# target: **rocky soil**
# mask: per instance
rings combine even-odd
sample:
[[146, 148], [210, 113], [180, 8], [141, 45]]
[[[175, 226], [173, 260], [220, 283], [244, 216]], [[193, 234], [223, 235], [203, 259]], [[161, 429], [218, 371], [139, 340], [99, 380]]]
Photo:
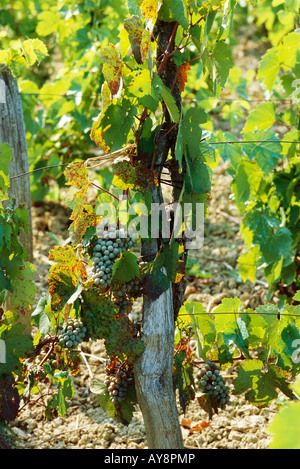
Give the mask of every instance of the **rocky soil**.
[[[102, 341], [82, 345], [83, 357], [81, 367], [81, 372], [74, 378], [75, 396], [71, 402], [65, 418], [58, 417], [52, 421], [46, 421], [43, 416], [43, 405], [39, 402], [27, 405], [12, 426], [18, 437], [18, 447], [28, 449], [105, 449], [143, 449], [147, 447], [142, 416], [138, 408], [131, 423], [127, 427], [112, 420], [99, 406], [96, 395], [90, 392], [91, 377], [103, 378], [104, 370], [105, 351]], [[203, 249], [191, 253], [192, 257], [198, 260], [200, 268], [212, 275], [209, 279], [190, 278], [186, 290], [186, 299], [201, 302], [209, 312], [225, 297], [239, 297], [246, 306], [255, 307], [265, 302], [266, 289], [262, 278], [256, 285], [238, 282], [236, 261], [243, 246], [239, 233], [239, 218], [234, 206], [230, 201], [230, 177], [226, 175], [226, 165], [221, 164], [214, 174], [212, 198], [205, 224], [205, 239]], [[190, 449], [211, 448], [228, 449], [264, 449], [268, 447], [270, 436], [266, 429], [276, 412], [279, 404], [275, 402], [265, 409], [259, 409], [248, 403], [243, 396], [232, 396], [232, 405], [213, 417], [212, 421], [208, 422], [208, 416], [195, 400], [189, 407], [185, 415], [179, 410], [185, 447]], [[50, 265], [47, 257], [49, 250], [56, 242], [46, 232], [54, 234], [59, 240], [68, 238], [68, 209], [62, 204], [46, 202], [33, 208], [35, 247], [35, 262], [40, 276], [38, 284], [41, 293], [47, 288], [47, 276]], [[224, 377], [230, 386], [236, 375], [236, 367], [232, 366], [225, 371]], [[138, 304], [135, 313], [139, 312]]]

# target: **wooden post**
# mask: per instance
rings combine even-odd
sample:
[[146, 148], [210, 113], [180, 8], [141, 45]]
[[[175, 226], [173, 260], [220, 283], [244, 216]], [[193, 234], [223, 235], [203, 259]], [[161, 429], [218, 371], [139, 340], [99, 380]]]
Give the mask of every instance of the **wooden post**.
[[[152, 449], [183, 449], [183, 440], [178, 417], [175, 394], [173, 386], [174, 344], [175, 325], [174, 320], [174, 303], [172, 282], [167, 291], [163, 292], [157, 299], [153, 299], [144, 294], [143, 305], [143, 340], [145, 347], [143, 354], [135, 360], [134, 371], [137, 399], [143, 415], [147, 439], [148, 447]], [[180, 111], [181, 99], [178, 83], [172, 86], [176, 79], [177, 68], [170, 60], [165, 64], [161, 64], [162, 58], [161, 50], [168, 50], [173, 48], [177, 26], [176, 22], [169, 23], [160, 21], [158, 25], [158, 32], [157, 69], [162, 70], [161, 77], [163, 83], [171, 89], [177, 106]], [[176, 140], [177, 129], [172, 131], [173, 123], [165, 106], [163, 106], [165, 122], [161, 127], [158, 137], [155, 156], [154, 169], [159, 179], [164, 164], [169, 154], [169, 149], [173, 154]], [[147, 259], [151, 260], [151, 255], [157, 254], [159, 247], [157, 238], [150, 241], [142, 240], [142, 254]], [[152, 189], [152, 201], [160, 205], [164, 202], [160, 186]]]
[[[26, 135], [21, 98], [19, 93], [17, 81], [13, 76], [8, 67], [0, 64], [0, 126], [0, 142], [9, 144], [12, 149], [12, 158], [9, 168], [10, 177], [25, 173], [29, 171]], [[27, 175], [20, 177], [11, 180], [11, 185], [8, 191], [10, 199], [16, 199], [16, 204], [20, 205], [24, 203], [28, 213], [28, 236], [21, 232], [20, 237], [21, 243], [27, 251], [29, 261], [33, 262], [33, 247], [32, 226], [30, 181], [28, 173]]]
[[[28, 173], [29, 169], [26, 135], [21, 98], [19, 93], [17, 81], [13, 76], [9, 68], [0, 63], [0, 143], [7, 143], [11, 146], [12, 152], [12, 159], [9, 166], [9, 174], [11, 178], [24, 173]], [[33, 243], [32, 228], [31, 205], [30, 178], [28, 174], [11, 180], [8, 192], [9, 198], [16, 200], [16, 206], [24, 204], [28, 214], [28, 235], [21, 231], [19, 240], [27, 252], [27, 260], [33, 263]], [[19, 321], [26, 325], [25, 333], [31, 331], [31, 315], [29, 313], [20, 316]], [[10, 309], [9, 295], [5, 305], [5, 309]]]

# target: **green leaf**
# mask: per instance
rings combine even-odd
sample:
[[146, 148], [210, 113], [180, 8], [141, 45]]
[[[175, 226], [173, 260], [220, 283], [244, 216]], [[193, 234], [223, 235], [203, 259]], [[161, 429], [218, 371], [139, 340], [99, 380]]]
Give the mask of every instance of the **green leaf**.
[[145, 294], [153, 301], [157, 299], [161, 294], [169, 289], [170, 285], [170, 281], [167, 275], [163, 272], [159, 256], [155, 256], [157, 257], [152, 261], [147, 263], [147, 265], [143, 268], [144, 290]]
[[61, 17], [59, 14], [52, 11], [51, 10], [47, 11], [43, 10], [38, 16], [38, 23], [36, 28], [36, 32], [38, 36], [47, 36], [52, 33], [57, 32], [61, 22]]
[[212, 171], [207, 164], [202, 162], [197, 159], [191, 159], [188, 154], [186, 158], [187, 166], [187, 173], [185, 176], [185, 190], [190, 193], [202, 194], [211, 191], [211, 185]]
[[252, 233], [252, 240], [253, 244], [257, 244], [264, 243], [267, 238], [272, 238], [276, 230], [279, 226], [279, 222], [277, 217], [275, 213], [270, 210], [269, 207], [261, 207], [260, 205], [256, 205], [252, 210], [248, 212], [243, 221], [243, 225], [247, 227]]
[[207, 121], [207, 116], [206, 112], [202, 109], [195, 107], [190, 107], [186, 112], [179, 124], [178, 132], [175, 150], [175, 156], [179, 163], [180, 167], [182, 167], [182, 158], [186, 151], [187, 148], [189, 152], [192, 159], [199, 157], [201, 152], [200, 149], [202, 135], [202, 131], [201, 124], [206, 123]]
[[291, 232], [286, 228], [281, 227], [273, 233], [266, 237], [263, 237], [260, 243], [260, 247], [261, 253], [266, 263], [271, 263], [280, 259], [280, 256], [287, 257], [289, 256], [290, 250], [292, 245], [292, 241]]
[[193, 328], [194, 329], [198, 347], [198, 354], [203, 360], [207, 360], [208, 356], [214, 344], [216, 337], [216, 330], [215, 326], [214, 321], [208, 313], [204, 309], [203, 305], [197, 302], [186, 301], [181, 308], [179, 314], [189, 314]]
[[260, 104], [255, 107], [249, 114], [244, 127], [242, 131], [243, 133], [250, 132], [258, 130], [266, 130], [270, 128], [274, 123], [276, 119], [275, 112], [275, 107], [273, 102], [268, 101]]
[[189, 21], [187, 16], [186, 3], [184, 0], [171, 0], [170, 5], [170, 10], [177, 22], [182, 26], [185, 31], [189, 28]]
[[240, 209], [242, 213], [245, 209], [245, 203], [249, 201], [252, 192], [257, 192], [260, 183], [263, 177], [263, 175], [258, 166], [255, 162], [251, 162], [246, 160], [241, 160], [237, 168], [236, 173], [234, 179], [232, 183], [232, 190], [235, 197], [236, 204]]
[[25, 261], [19, 268], [15, 270], [13, 276], [10, 276], [11, 286], [12, 284], [13, 293], [10, 299], [10, 308], [14, 311], [20, 314], [24, 315], [26, 311], [28, 311], [34, 303], [37, 292], [37, 287], [35, 283], [37, 276], [37, 272], [35, 266], [29, 262]]
[[120, 258], [115, 261], [113, 266], [112, 273], [112, 277], [114, 281], [122, 283], [127, 282], [134, 278], [139, 276], [138, 260], [137, 256], [129, 251], [125, 251]]
[[240, 255], [237, 261], [238, 263], [238, 269], [243, 282], [246, 282], [247, 279], [254, 283], [256, 278], [256, 272], [260, 255], [259, 246], [254, 246], [244, 254]]
[[300, 419], [300, 405], [299, 401], [295, 402], [287, 403], [284, 407], [279, 410], [270, 423], [267, 428], [268, 433], [270, 433], [272, 438], [268, 449], [300, 449], [300, 435], [299, 431]]
[[[99, 117], [99, 119], [93, 124], [91, 134], [91, 139], [95, 141], [97, 145], [101, 146], [106, 151], [114, 151], [123, 147], [127, 142], [127, 138], [135, 120], [134, 116], [137, 114], [137, 110], [128, 99], [124, 99], [117, 102], [113, 102], [103, 110]], [[115, 132], [117, 128], [119, 132]]]
[[246, 392], [245, 397], [249, 402], [259, 407], [269, 405], [272, 401], [278, 397], [277, 388], [281, 391], [288, 397], [292, 399], [295, 398], [285, 379], [285, 372], [275, 365], [269, 365], [267, 371], [264, 370], [264, 365], [261, 360], [249, 359], [240, 364], [238, 370], [238, 376], [234, 382], [234, 389], [233, 394], [240, 394]]
[[20, 52], [16, 50], [12, 49], [8, 49], [4, 50], [0, 50], [0, 63], [3, 63], [9, 67], [10, 67], [12, 73], [14, 77], [19, 76], [22, 72], [23, 70], [27, 68], [27, 63], [24, 57], [20, 55]]
[[[6, 374], [12, 372], [17, 373], [21, 371], [22, 367], [22, 359], [27, 357], [28, 354], [33, 351], [33, 343], [32, 338], [30, 334], [24, 334], [25, 325], [21, 324], [6, 324], [2, 320], [0, 327], [0, 339], [5, 341], [6, 349], [6, 359], [5, 363], [1, 363], [0, 370], [0, 374]], [[11, 318], [12, 321], [15, 318]]]
[[92, 393], [97, 394], [99, 404], [103, 410], [105, 410], [111, 418], [121, 421], [124, 425], [128, 425], [131, 422], [133, 415], [135, 409], [133, 404], [136, 400], [135, 391], [133, 386], [131, 386], [127, 389], [125, 399], [116, 406], [111, 400], [107, 386], [99, 379], [94, 379], [92, 383], [90, 388]]
[[133, 96], [137, 98], [140, 104], [153, 112], [155, 112], [158, 106], [161, 97], [162, 87], [162, 83], [159, 77], [155, 73], [151, 81], [150, 72], [148, 69], [144, 69], [134, 76], [134, 78], [128, 86], [128, 93]]
[[218, 84], [223, 88], [224, 87], [228, 77], [230, 68], [234, 65], [233, 59], [230, 47], [223, 41], [217, 42], [212, 55], [212, 60], [214, 64], [216, 70], [217, 80]]
[[246, 145], [245, 152], [250, 160], [256, 159], [257, 164], [261, 169], [266, 176], [275, 168], [278, 163], [279, 158], [282, 158], [282, 148], [280, 143], [275, 136], [273, 132], [266, 132], [260, 131], [255, 133], [245, 134], [244, 138], [248, 141], [255, 140], [262, 140], [262, 143], [247, 143]]
[[41, 298], [40, 299], [31, 317], [31, 323], [37, 326], [39, 330], [42, 335], [45, 335], [50, 331], [51, 327], [51, 322], [49, 318], [46, 310], [47, 306], [50, 302], [50, 297], [48, 293], [46, 295]]
[[295, 295], [294, 295], [293, 299], [296, 301], [300, 301], [300, 291], [299, 289]]
[[164, 101], [170, 115], [172, 122], [179, 122], [180, 118], [179, 111], [174, 98], [171, 93], [170, 89], [164, 85], [163, 84], [162, 91], [162, 97]]
[[271, 91], [273, 87], [279, 71], [281, 66], [280, 57], [280, 51], [276, 48], [270, 48], [262, 57], [259, 66], [257, 77], [265, 86], [268, 91]]
[[242, 305], [242, 301], [237, 298], [226, 298], [222, 300], [222, 303], [215, 308], [213, 313], [215, 316], [215, 324], [217, 333], [223, 331], [228, 323], [232, 321], [234, 317], [233, 312], [239, 314], [239, 311]]
[[0, 177], [0, 202], [1, 202], [8, 199], [7, 191], [10, 186], [9, 169], [9, 164], [12, 158], [12, 151], [10, 145], [7, 143], [0, 143], [0, 158], [1, 162]]
[[249, 344], [248, 340], [249, 334], [245, 323], [240, 316], [235, 320], [237, 321], [232, 321], [228, 323], [224, 329], [223, 334], [223, 338], [225, 343], [229, 346], [233, 343], [235, 344], [237, 348], [241, 351], [246, 358], [251, 358], [248, 350]]

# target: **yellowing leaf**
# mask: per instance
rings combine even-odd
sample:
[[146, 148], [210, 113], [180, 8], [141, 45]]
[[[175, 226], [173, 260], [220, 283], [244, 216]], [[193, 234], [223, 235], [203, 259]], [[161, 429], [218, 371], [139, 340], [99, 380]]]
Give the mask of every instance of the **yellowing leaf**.
[[113, 184], [117, 187], [122, 190], [129, 188], [142, 189], [146, 189], [150, 187], [158, 186], [158, 181], [156, 175], [154, 171], [140, 164], [136, 164], [135, 166], [132, 166], [131, 162], [127, 160], [123, 160], [114, 164], [114, 173]]
[[103, 110], [98, 119], [98, 120], [93, 123], [91, 128], [90, 137], [96, 144], [98, 146], [106, 153], [110, 151], [110, 147], [108, 146], [103, 138], [103, 134], [112, 126], [108, 125], [103, 128], [101, 125], [101, 121], [105, 116], [105, 111], [108, 107], [107, 105]]
[[36, 38], [35, 39], [31, 39], [25, 40], [22, 44], [23, 49], [27, 60], [30, 66], [34, 64], [36, 62], [40, 63], [41, 60], [46, 56], [48, 56], [48, 52], [47, 48], [44, 43], [40, 40]]
[[67, 180], [66, 184], [71, 185], [77, 188], [81, 189], [84, 185], [89, 184], [88, 178], [87, 177], [86, 168], [84, 162], [78, 162], [80, 163], [72, 164], [66, 168], [64, 173]]
[[97, 121], [93, 123], [90, 135], [91, 139], [106, 152], [117, 150], [127, 144], [128, 135], [131, 130], [135, 120], [135, 115], [137, 114], [137, 110], [128, 99], [118, 99], [113, 101], [103, 109]]
[[73, 222], [68, 229], [74, 231], [75, 238], [75, 242], [80, 243], [88, 227], [92, 225], [96, 225], [96, 216], [93, 207], [84, 203], [85, 197], [90, 183], [88, 179], [84, 162], [80, 162], [67, 167], [64, 174], [65, 174], [67, 180], [66, 185], [71, 185], [78, 190], [75, 193], [71, 190], [67, 198], [69, 205], [72, 209], [72, 213], [69, 220], [73, 220]]
[[92, 206], [85, 204], [81, 204], [79, 201], [76, 207], [77, 211], [74, 208], [72, 217], [75, 221], [70, 225], [70, 229], [74, 229], [75, 239], [77, 243], [81, 242], [84, 235], [87, 229], [91, 226], [96, 226], [97, 219]]
[[151, 36], [149, 31], [148, 30], [144, 30], [142, 35], [142, 39], [140, 47], [141, 51], [141, 57], [143, 63], [146, 59], [148, 55], [149, 51], [151, 47]]
[[156, 21], [158, 14], [158, 9], [159, 11], [158, 4], [158, 0], [143, 0], [142, 4], [140, 5], [140, 9], [141, 11], [143, 16], [147, 19], [152, 19], [153, 23]]
[[124, 27], [120, 32], [118, 36], [120, 39], [118, 45], [120, 52], [121, 58], [124, 58], [126, 55], [129, 48], [131, 44], [130, 45], [129, 37], [128, 33]]
[[82, 288], [81, 281], [86, 281], [87, 277], [85, 266], [82, 260], [77, 257], [72, 246], [56, 246], [49, 252], [49, 260], [56, 262], [50, 269], [49, 279], [49, 293], [51, 297], [51, 307], [54, 312], [60, 311], [68, 302], [77, 298], [81, 292]]
[[107, 82], [104, 82], [101, 89], [101, 93], [103, 108], [111, 103], [111, 93], [108, 85]]
[[66, 274], [71, 276], [73, 284], [77, 286], [77, 279], [80, 278], [86, 281], [87, 277], [86, 269], [83, 261], [76, 256], [74, 250], [71, 246], [67, 245], [68, 246], [57, 246], [52, 249], [49, 253], [49, 260], [56, 262], [50, 269], [50, 273], [56, 273], [62, 272]]
[[102, 67], [102, 72], [109, 87], [113, 95], [117, 94], [119, 90], [121, 85], [122, 71], [123, 63], [119, 56], [118, 50], [113, 44], [109, 44], [109, 46], [106, 46], [101, 52], [101, 57], [104, 62], [103, 69]]

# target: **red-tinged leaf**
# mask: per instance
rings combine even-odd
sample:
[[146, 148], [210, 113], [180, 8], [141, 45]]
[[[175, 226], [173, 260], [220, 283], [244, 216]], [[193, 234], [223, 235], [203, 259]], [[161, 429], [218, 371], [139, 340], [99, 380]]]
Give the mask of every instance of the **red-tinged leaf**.
[[79, 243], [90, 225], [96, 226], [96, 216], [93, 207], [84, 203], [85, 197], [90, 183], [88, 179], [86, 168], [84, 162], [81, 163], [72, 165], [65, 170], [65, 175], [67, 179], [67, 185], [71, 185], [78, 190], [74, 194], [74, 190], [71, 190], [67, 198], [68, 204], [72, 210], [70, 218], [74, 222], [70, 225], [69, 230], [73, 230], [75, 237], [74, 242]]
[[74, 243], [77, 244], [81, 242], [87, 230], [91, 226], [97, 226], [97, 218], [94, 211], [93, 207], [89, 205], [80, 203], [79, 201], [74, 209], [71, 218], [75, 221], [70, 225], [69, 229], [74, 231]]
[[103, 134], [112, 126], [108, 125], [103, 128], [102, 126], [101, 128], [101, 122], [105, 115], [105, 112], [104, 112], [107, 107], [105, 107], [98, 120], [93, 123], [90, 135], [91, 140], [95, 141], [96, 145], [100, 147], [106, 154], [110, 151], [110, 147], [108, 146], [103, 138]]
[[136, 16], [131, 16], [133, 17], [125, 19], [124, 23], [124, 27], [128, 33], [129, 39], [131, 46], [133, 54], [137, 63], [141, 65], [147, 57], [149, 50], [151, 46], [151, 37], [149, 31], [145, 30], [142, 22], [140, 18]]
[[187, 80], [187, 73], [190, 69], [190, 65], [188, 62], [184, 62], [178, 69], [178, 80], [180, 89], [180, 93], [184, 91]]
[[88, 185], [89, 183], [85, 164], [84, 162], [80, 162], [78, 163], [69, 165], [66, 169], [65, 168], [64, 174], [67, 180], [66, 185], [70, 185], [75, 187], [76, 188], [80, 189], [84, 186]]
[[158, 4], [158, 0], [143, 0], [141, 5], [140, 6], [141, 11], [143, 16], [148, 20], [152, 19], [153, 23], [156, 21], [158, 14], [159, 7]]
[[80, 284], [76, 285], [73, 280], [71, 272], [66, 273], [62, 272], [52, 273], [49, 276], [49, 293], [51, 297], [51, 308], [53, 312], [59, 312], [67, 305], [68, 301], [70, 305], [72, 303], [77, 299], [80, 294], [82, 290], [82, 286]]
[[54, 312], [60, 311], [70, 300], [75, 301], [81, 292], [81, 284], [79, 280], [86, 281], [87, 277], [85, 266], [82, 260], [77, 257], [72, 247], [70, 246], [57, 246], [52, 249], [49, 254], [49, 259], [56, 263], [50, 268], [49, 281], [49, 291], [51, 298], [51, 307]]
[[80, 278], [85, 281], [87, 279], [87, 275], [85, 265], [82, 260], [77, 257], [72, 247], [67, 245], [68, 246], [57, 246], [52, 249], [49, 254], [49, 260], [56, 262], [50, 269], [50, 273], [57, 273], [62, 272], [71, 274], [73, 284], [77, 286], [77, 279]]
[[118, 50], [113, 44], [109, 44], [109, 46], [106, 46], [101, 52], [101, 57], [104, 62], [103, 69], [102, 67], [102, 72], [109, 87], [113, 95], [117, 94], [119, 90], [121, 85], [122, 71], [123, 63], [119, 56]]
[[141, 57], [142, 63], [147, 59], [149, 51], [151, 47], [151, 36], [149, 31], [148, 30], [144, 30], [142, 36], [142, 40], [140, 45]]
[[133, 166], [130, 161], [126, 160], [114, 164], [114, 173], [113, 184], [117, 187], [122, 190], [126, 190], [127, 188], [134, 189], [145, 189], [153, 187], [158, 186], [158, 180], [154, 171], [140, 164]]

